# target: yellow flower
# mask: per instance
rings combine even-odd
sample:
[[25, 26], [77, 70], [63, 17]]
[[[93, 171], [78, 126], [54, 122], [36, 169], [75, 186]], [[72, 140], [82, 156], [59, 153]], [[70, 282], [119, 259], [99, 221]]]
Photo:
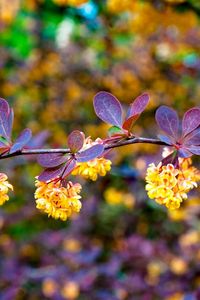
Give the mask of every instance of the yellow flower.
[[60, 219], [64, 221], [74, 213], [78, 213], [80, 210], [82, 205], [80, 201], [81, 196], [79, 194], [81, 190], [81, 185], [77, 183], [73, 184], [72, 182], [67, 182], [66, 187], [62, 186], [60, 181], [52, 181], [48, 183], [36, 180], [36, 186], [37, 188], [35, 192], [36, 206], [38, 209], [42, 210], [50, 216], [56, 219]]
[[13, 190], [13, 186], [7, 181], [8, 178], [6, 174], [2, 173], [0, 173], [0, 205], [2, 205], [7, 201], [9, 200], [9, 196], [7, 194], [9, 190], [9, 189]]
[[184, 159], [179, 158], [179, 168], [177, 169], [171, 164], [164, 166], [160, 162], [156, 167], [155, 164], [150, 164], [147, 170], [146, 180], [147, 184], [146, 183], [146, 188], [149, 198], [154, 199], [158, 203], [166, 206], [169, 210], [174, 210], [180, 207], [180, 203], [185, 199], [187, 199], [187, 194], [192, 188], [197, 187], [197, 183], [200, 179], [200, 173], [195, 167], [191, 166], [192, 162], [190, 158]]
[[82, 163], [78, 163], [76, 168], [75, 169], [72, 173], [72, 175], [80, 175], [87, 179], [92, 179], [90, 180], [96, 181], [98, 177], [98, 175], [103, 176], [105, 176], [108, 171], [110, 171], [111, 167], [111, 161], [102, 157], [103, 158], [96, 158], [90, 161]]
[[181, 275], [185, 273], [186, 273], [188, 267], [186, 261], [185, 262], [182, 258], [178, 257], [175, 257], [171, 259], [170, 263], [170, 267], [171, 271], [177, 275]]
[[61, 291], [61, 293], [64, 299], [67, 299], [71, 300], [73, 299], [77, 299], [80, 293], [80, 288], [77, 282], [73, 281], [69, 281], [65, 283]]
[[129, 209], [133, 208], [135, 204], [135, 200], [134, 195], [133, 195], [129, 193], [125, 193], [122, 191], [116, 189], [112, 187], [106, 190], [104, 194], [106, 202], [110, 205], [123, 205]]
[[[77, 165], [73, 172], [72, 171], [72, 175], [80, 175], [85, 178], [88, 179], [92, 179], [90, 180], [96, 181], [98, 177], [98, 175], [103, 176], [105, 176], [108, 171], [110, 171], [111, 167], [111, 161], [102, 157], [100, 158], [96, 158], [87, 162], [79, 163], [77, 163]], [[94, 145], [102, 142], [102, 140], [98, 138], [93, 142], [90, 137], [89, 137], [85, 139], [85, 141], [84, 145], [82, 149], [85, 150]]]

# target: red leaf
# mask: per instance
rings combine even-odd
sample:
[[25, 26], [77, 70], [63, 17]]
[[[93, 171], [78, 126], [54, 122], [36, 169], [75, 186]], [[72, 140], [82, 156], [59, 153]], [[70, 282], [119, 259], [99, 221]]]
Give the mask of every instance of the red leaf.
[[122, 110], [121, 105], [117, 98], [115, 97], [111, 94], [107, 92], [99, 92], [94, 98], [94, 108], [97, 115], [100, 119], [109, 124], [120, 127], [122, 126]]
[[68, 137], [68, 145], [71, 151], [74, 153], [80, 150], [83, 146], [84, 142], [84, 138], [85, 138], [83, 133], [77, 130], [72, 131]]
[[100, 144], [97, 144], [81, 152], [76, 155], [76, 158], [78, 162], [86, 162], [91, 160], [95, 158], [100, 156], [103, 152], [104, 150], [104, 146]]
[[63, 166], [52, 168], [48, 168], [46, 169], [39, 175], [38, 180], [41, 181], [46, 182], [52, 180], [61, 176], [66, 166], [65, 165], [61, 165]]
[[47, 154], [41, 154], [37, 156], [37, 160], [40, 165], [47, 168], [51, 168], [56, 167], [62, 164], [68, 160], [69, 158], [70, 157], [65, 155], [67, 154], [57, 153], [49, 153]]
[[178, 134], [179, 126], [179, 120], [176, 111], [168, 107], [163, 105], [157, 109], [155, 117], [158, 125], [162, 130], [170, 136], [177, 138]]
[[22, 150], [23, 147], [28, 143], [32, 136], [32, 133], [30, 129], [28, 128], [27, 128], [23, 130], [17, 138], [16, 140], [10, 149], [10, 152], [11, 154], [18, 151]]
[[138, 118], [139, 118], [140, 114], [136, 114], [138, 115], [134, 115], [129, 118], [125, 120], [122, 126], [122, 128], [129, 131], [130, 132], [132, 128], [133, 125]]
[[183, 136], [185, 136], [194, 130], [199, 126], [200, 126], [200, 108], [196, 107], [189, 110], [184, 114], [182, 122], [182, 132]]

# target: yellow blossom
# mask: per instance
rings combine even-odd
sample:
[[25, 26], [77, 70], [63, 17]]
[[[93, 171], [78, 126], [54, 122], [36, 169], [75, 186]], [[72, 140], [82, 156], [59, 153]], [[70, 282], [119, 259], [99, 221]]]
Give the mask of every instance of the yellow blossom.
[[[110, 171], [111, 167], [111, 163], [112, 164], [110, 160], [103, 158], [105, 157], [99, 157], [101, 158], [96, 158], [87, 162], [79, 163], [77, 163], [77, 165], [73, 172], [72, 171], [72, 175], [80, 175], [85, 178], [88, 179], [92, 179], [90, 180], [96, 181], [98, 177], [98, 175], [103, 176], [105, 176], [108, 171]], [[94, 145], [102, 142], [102, 140], [98, 138], [93, 142], [90, 137], [89, 137], [85, 139], [85, 141], [84, 145], [82, 149], [85, 150]]]
[[54, 295], [56, 292], [58, 288], [58, 286], [54, 279], [48, 278], [46, 278], [42, 283], [42, 290], [43, 294], [47, 297], [51, 297], [54, 296]]
[[106, 190], [104, 194], [106, 202], [111, 205], [123, 205], [128, 208], [130, 209], [133, 208], [133, 207], [135, 203], [135, 199], [133, 195], [129, 193], [125, 193], [122, 191], [116, 189], [112, 187]]
[[7, 194], [9, 190], [9, 189], [13, 190], [13, 186], [7, 181], [8, 178], [6, 174], [2, 173], [0, 173], [0, 205], [2, 205], [7, 201], [9, 200], [9, 196]]
[[183, 248], [192, 247], [190, 246], [198, 245], [200, 242], [200, 233], [198, 231], [194, 230], [191, 230], [186, 233], [180, 236], [179, 241], [180, 246]]
[[186, 262], [181, 258], [177, 257], [175, 257], [171, 260], [170, 264], [170, 268], [173, 273], [177, 275], [181, 275], [185, 273], [186, 273], [188, 267]]
[[90, 161], [82, 163], [78, 163], [76, 168], [75, 169], [72, 173], [72, 175], [80, 175], [87, 179], [92, 179], [90, 180], [96, 181], [98, 177], [98, 175], [103, 176], [105, 176], [108, 171], [110, 171], [111, 167], [111, 161], [102, 157], [103, 158], [96, 158]]
[[197, 187], [197, 183], [200, 179], [200, 173], [195, 167], [191, 166], [192, 162], [188, 157], [187, 159], [179, 159], [179, 168], [175, 168], [171, 163], [163, 167], [161, 162], [156, 167], [155, 164], [150, 164], [147, 170], [146, 180], [147, 184], [146, 183], [146, 188], [149, 198], [154, 199], [158, 203], [166, 206], [169, 210], [174, 210], [180, 207], [180, 203], [185, 199], [187, 199], [187, 194], [192, 188]]
[[68, 182], [65, 187], [60, 185], [60, 181], [52, 181], [48, 183], [36, 180], [36, 186], [37, 188], [35, 192], [36, 207], [56, 219], [60, 219], [64, 221], [74, 213], [78, 213], [80, 210], [82, 205], [80, 201], [81, 196], [79, 194], [81, 190], [81, 185], [77, 183], [73, 184], [72, 182]]
[[74, 281], [68, 281], [70, 282], [66, 282], [63, 287], [61, 291], [61, 293], [64, 298], [64, 299], [68, 299], [72, 300], [73, 299], [77, 299], [79, 295], [80, 291], [79, 284]]

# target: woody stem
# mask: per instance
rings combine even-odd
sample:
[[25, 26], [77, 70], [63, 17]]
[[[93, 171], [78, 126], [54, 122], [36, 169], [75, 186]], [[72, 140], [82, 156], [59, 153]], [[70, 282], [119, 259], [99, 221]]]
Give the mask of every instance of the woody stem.
[[[160, 145], [165, 146], [170, 146], [167, 144], [157, 139], [148, 138], [140, 137], [134, 137], [128, 138], [121, 140], [109, 144], [105, 144], [105, 150], [109, 150], [109, 149], [121, 147], [127, 145], [136, 144], [140, 143]], [[10, 154], [11, 153], [4, 154], [0, 156], [0, 159], [5, 159], [11, 157], [15, 157], [17, 156], [28, 155], [47, 154], [56, 153], [71, 154], [70, 149], [64, 148], [59, 148], [55, 149], [51, 148], [49, 149], [24, 149], [20, 151], [15, 152]]]

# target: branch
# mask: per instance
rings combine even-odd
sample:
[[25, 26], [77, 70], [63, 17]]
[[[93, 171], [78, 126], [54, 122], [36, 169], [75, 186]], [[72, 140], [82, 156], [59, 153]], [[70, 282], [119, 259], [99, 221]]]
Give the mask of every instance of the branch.
[[[168, 146], [171, 146], [157, 139], [148, 138], [140, 137], [135, 137], [133, 138], [126, 138], [126, 139], [111, 143], [112, 144], [106, 144], [105, 146], [105, 150], [108, 150], [114, 148], [121, 147], [127, 145], [135, 144], [139, 143], [143, 143]], [[55, 153], [71, 154], [70, 149], [64, 148], [56, 149], [24, 149], [20, 151], [10, 154], [4, 154], [0, 156], [0, 159], [4, 159], [17, 156], [27, 155], [31, 155]]]

